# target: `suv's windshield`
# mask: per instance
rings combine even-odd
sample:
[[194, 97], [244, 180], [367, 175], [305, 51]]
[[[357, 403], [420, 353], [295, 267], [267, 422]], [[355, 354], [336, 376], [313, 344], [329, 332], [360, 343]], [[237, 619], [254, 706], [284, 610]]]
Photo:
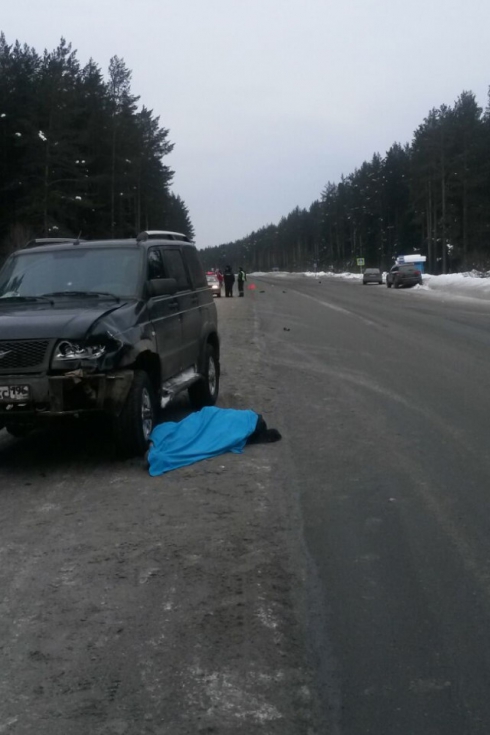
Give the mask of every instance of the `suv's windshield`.
[[70, 293], [107, 293], [120, 297], [137, 296], [138, 280], [141, 263], [141, 252], [135, 249], [110, 247], [112, 248], [82, 248], [41, 252], [22, 252], [9, 259], [0, 272], [0, 298], [37, 297], [46, 294], [57, 294], [70, 295]]

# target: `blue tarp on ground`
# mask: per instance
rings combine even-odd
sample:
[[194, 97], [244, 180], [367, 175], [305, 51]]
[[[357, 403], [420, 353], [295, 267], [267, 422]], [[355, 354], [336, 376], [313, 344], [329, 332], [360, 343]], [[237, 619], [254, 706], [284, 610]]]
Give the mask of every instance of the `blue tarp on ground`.
[[249, 436], [254, 432], [257, 424], [258, 414], [251, 410], [226, 409], [214, 407], [207, 407], [198, 412], [191, 414], [180, 422], [168, 422], [160, 424], [153, 429], [150, 438], [152, 445], [148, 454], [149, 472], [151, 476], [158, 476], [171, 470], [228, 452], [241, 453]]

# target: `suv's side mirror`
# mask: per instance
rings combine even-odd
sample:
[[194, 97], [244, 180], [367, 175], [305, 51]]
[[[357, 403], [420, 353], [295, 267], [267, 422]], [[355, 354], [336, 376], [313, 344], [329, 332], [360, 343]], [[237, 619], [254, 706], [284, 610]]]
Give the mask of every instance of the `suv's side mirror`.
[[177, 291], [177, 281], [173, 278], [164, 278], [160, 279], [152, 279], [146, 282], [148, 298], [168, 295], [169, 296], [174, 295]]

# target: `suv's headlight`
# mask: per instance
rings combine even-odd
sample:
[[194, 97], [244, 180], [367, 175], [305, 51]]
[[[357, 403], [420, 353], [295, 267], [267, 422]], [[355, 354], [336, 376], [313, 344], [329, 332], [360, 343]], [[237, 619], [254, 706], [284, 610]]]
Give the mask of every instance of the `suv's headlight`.
[[52, 368], [58, 368], [77, 367], [82, 363], [92, 364], [106, 353], [107, 346], [102, 344], [85, 344], [64, 340], [59, 342], [56, 346], [52, 360]]

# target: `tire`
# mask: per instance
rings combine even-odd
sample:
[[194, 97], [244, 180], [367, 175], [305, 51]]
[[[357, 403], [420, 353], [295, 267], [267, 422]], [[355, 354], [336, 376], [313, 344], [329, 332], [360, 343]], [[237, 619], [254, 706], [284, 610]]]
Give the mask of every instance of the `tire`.
[[21, 439], [25, 438], [32, 432], [34, 428], [32, 424], [26, 424], [18, 423], [20, 424], [13, 423], [15, 424], [6, 424], [5, 428], [10, 435], [16, 438]]
[[398, 289], [400, 285], [396, 279], [393, 282], [393, 287], [396, 289]]
[[390, 281], [386, 280], [386, 282], [387, 288], [391, 288], [392, 285]]
[[157, 403], [154, 390], [148, 375], [144, 370], [136, 370], [130, 390], [123, 408], [119, 416], [114, 419], [114, 433], [117, 447], [122, 456], [141, 456], [148, 450], [149, 436], [156, 422], [157, 410]]
[[214, 347], [208, 342], [205, 348], [203, 375], [201, 379], [189, 387], [188, 391], [190, 402], [194, 408], [199, 409], [208, 406], [215, 405], [218, 397], [219, 389], [219, 381], [220, 373], [219, 364]]

